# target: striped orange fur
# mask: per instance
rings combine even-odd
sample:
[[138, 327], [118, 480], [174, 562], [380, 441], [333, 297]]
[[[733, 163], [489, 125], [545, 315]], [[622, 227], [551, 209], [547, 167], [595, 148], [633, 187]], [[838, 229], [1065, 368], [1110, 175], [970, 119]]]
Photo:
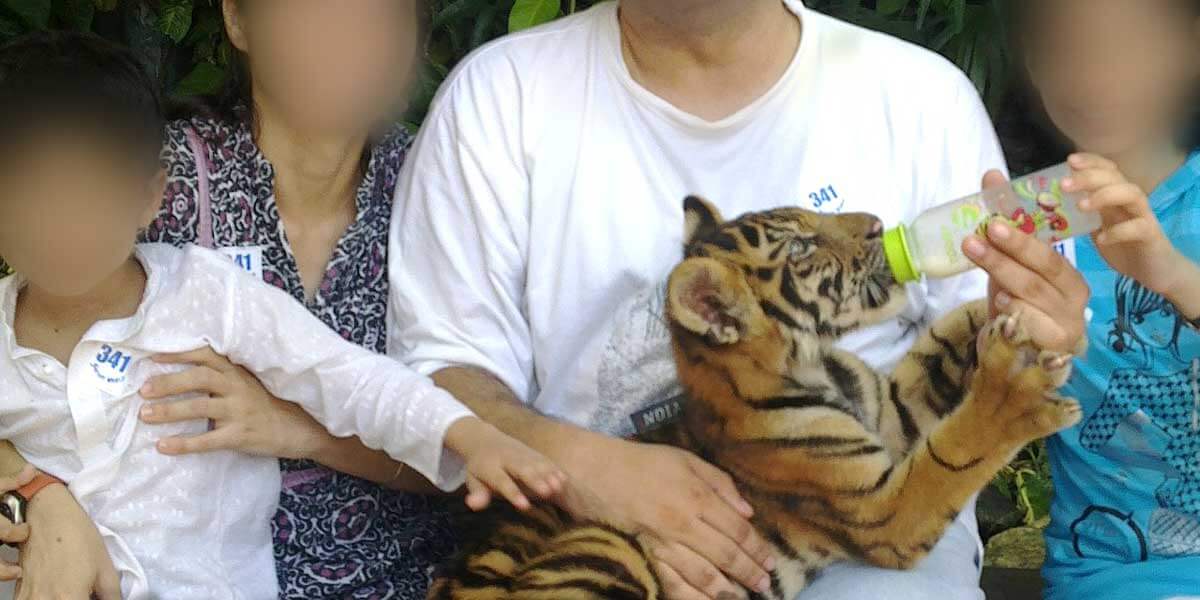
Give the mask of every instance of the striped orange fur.
[[[687, 198], [685, 258], [672, 273], [666, 298], [678, 374], [688, 399], [680, 421], [646, 441], [669, 443], [694, 452], [728, 472], [755, 509], [754, 525], [775, 546], [779, 558], [769, 599], [792, 600], [822, 566], [850, 557], [888, 568], [911, 568], [929, 552], [966, 502], [1026, 443], [1076, 423], [1081, 415], [1077, 404], [1054, 394], [1070, 372], [1067, 357], [1039, 351], [1028, 340], [1015, 316], [988, 321], [984, 302], [962, 307], [928, 329], [890, 376], [878, 374], [858, 358], [831, 346], [844, 333], [892, 318], [905, 306], [905, 291], [891, 276], [881, 252], [881, 223], [869, 215], [823, 215], [791, 208], [751, 214], [726, 222], [707, 201]], [[634, 537], [604, 524], [581, 522], [550, 506], [522, 515], [510, 509], [487, 515], [486, 534], [436, 577], [431, 600], [656, 600], [663, 595], [643, 549]]]

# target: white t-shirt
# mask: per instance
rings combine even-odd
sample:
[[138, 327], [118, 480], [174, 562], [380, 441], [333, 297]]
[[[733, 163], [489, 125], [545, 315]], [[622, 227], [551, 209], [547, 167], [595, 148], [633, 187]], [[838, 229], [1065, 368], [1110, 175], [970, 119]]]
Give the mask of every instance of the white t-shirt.
[[0, 439], [10, 440], [30, 463], [69, 482], [71, 491], [98, 527], [121, 578], [122, 597], [130, 600], [165, 599], [177, 600], [264, 599], [279, 595], [269, 526], [279, 501], [280, 475], [277, 460], [228, 451], [173, 457], [159, 453], [154, 444], [163, 437], [204, 433], [206, 421], [147, 426], [137, 418], [146, 401], [137, 392], [149, 378], [183, 368], [157, 364], [148, 358], [156, 354], [189, 351], [208, 346], [251, 371], [275, 396], [298, 403], [337, 436], [357, 435], [370, 447], [381, 448], [449, 491], [464, 481], [462, 460], [442, 447], [445, 430], [469, 411], [428, 379], [387, 358], [345, 341], [288, 295], [243, 271], [219, 253], [194, 247], [183, 251], [167, 245], [142, 245], [135, 252], [147, 273], [146, 292], [134, 317], [96, 323], [84, 334], [67, 366], [43, 353], [18, 346], [12, 325], [22, 280], [18, 275], [0, 281]]
[[[451, 365], [471, 365], [494, 373], [522, 399], [543, 413], [610, 433], [630, 433], [630, 407], [650, 405], [671, 396], [675, 378], [656, 288], [681, 258], [684, 196], [696, 193], [716, 203], [727, 217], [788, 204], [826, 212], [874, 212], [889, 226], [911, 219], [924, 209], [978, 191], [985, 170], [1004, 168], [998, 141], [974, 86], [952, 64], [922, 48], [832, 19], [787, 0], [802, 23], [802, 42], [789, 69], [767, 94], [729, 118], [711, 123], [674, 107], [633, 81], [622, 57], [616, 3], [601, 4], [581, 14], [494, 42], [468, 57], [445, 84], [426, 121], [400, 180], [391, 243], [392, 349], [424, 374]], [[880, 368], [891, 368], [913, 342], [919, 325], [987, 292], [983, 274], [910, 286], [911, 306], [902, 318], [847, 337], [841, 344]]]

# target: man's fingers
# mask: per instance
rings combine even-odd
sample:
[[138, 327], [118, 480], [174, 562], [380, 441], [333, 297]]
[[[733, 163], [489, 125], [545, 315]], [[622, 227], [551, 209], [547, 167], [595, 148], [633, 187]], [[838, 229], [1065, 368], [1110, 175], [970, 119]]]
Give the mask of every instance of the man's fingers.
[[675, 569], [666, 562], [661, 560], [655, 560], [653, 566], [660, 580], [664, 596], [672, 600], [710, 600], [706, 595], [691, 587]]
[[151, 378], [141, 387], [140, 394], [147, 399], [159, 399], [174, 396], [193, 393], [211, 395], [219, 395], [227, 392], [229, 388], [227, 375], [210, 367], [204, 366], [189, 369], [182, 372], [163, 375]]
[[160, 453], [170, 456], [211, 452], [221, 450], [228, 450], [236, 448], [234, 435], [226, 428], [220, 428], [197, 436], [185, 437], [170, 437], [160, 440], [157, 444], [157, 448]]
[[1087, 286], [1082, 277], [1051, 245], [1016, 230], [1006, 223], [997, 220], [990, 223], [987, 228], [988, 240], [993, 246], [1021, 265], [1045, 279], [1057, 290], [1063, 292], [1069, 291], [1075, 286]]
[[686, 459], [694, 473], [708, 484], [715, 493], [731, 507], [747, 519], [753, 516], [753, 508], [739, 493], [732, 478], [725, 472], [694, 455], [687, 454]]
[[207, 367], [219, 372], [229, 372], [237, 367], [227, 359], [207, 346], [190, 352], [156, 355], [152, 357], [152, 361], [163, 364], [189, 364]]
[[[738, 566], [735, 571], [724, 568], [725, 564], [719, 564], [725, 572], [730, 573], [750, 587], [757, 585], [757, 578], [774, 569], [774, 553], [772, 547], [759, 534], [756, 528], [746, 519], [719, 503], [706, 507], [700, 518], [716, 532], [735, 544], [738, 551], [735, 558], [739, 563], [744, 556], [752, 563], [752, 567]], [[737, 574], [742, 572], [746, 577]]]
[[1029, 268], [985, 241], [973, 237], [964, 242], [964, 250], [971, 259], [988, 273], [999, 289], [1007, 291], [1011, 294], [1041, 305], [1062, 305], [1065, 296], [1055, 288], [1045, 277]]
[[1010, 315], [1019, 314], [1021, 324], [1032, 337], [1035, 344], [1040, 347], [1053, 350], [1070, 353], [1075, 351], [1080, 336], [1078, 332], [1068, 331], [1059, 320], [1053, 317], [1048, 313], [1027, 302], [1020, 299], [1013, 299], [1003, 292], [1000, 297], [1003, 304], [1002, 312]]
[[[690, 590], [700, 593], [700, 597], [715, 600], [727, 597], [746, 598], [744, 590], [732, 584], [718, 568], [682, 544], [667, 542], [654, 546], [653, 552], [658, 561], [663, 562], [678, 574], [682, 585], [678, 587], [685, 591]], [[666, 595], [673, 600], [678, 596], [669, 592]]]
[[688, 531], [686, 546], [731, 578], [749, 589], [765, 592], [769, 590], [770, 578], [762, 563], [753, 555], [709, 522], [708, 518], [702, 516], [697, 524]]
[[158, 402], [145, 404], [140, 411], [139, 415], [142, 421], [151, 424], [161, 424], [204, 419], [219, 420], [229, 419], [231, 412], [228, 399], [223, 397], [208, 397], [186, 400]]

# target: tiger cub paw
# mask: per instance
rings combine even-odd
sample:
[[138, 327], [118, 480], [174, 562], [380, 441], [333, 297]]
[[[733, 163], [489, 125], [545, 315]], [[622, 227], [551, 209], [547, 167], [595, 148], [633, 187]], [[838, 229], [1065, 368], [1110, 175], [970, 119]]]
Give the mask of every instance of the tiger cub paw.
[[1010, 442], [1023, 443], [1058, 432], [1079, 422], [1082, 412], [1078, 403], [1056, 393], [1070, 378], [1072, 356], [1040, 349], [1032, 341], [1018, 314], [997, 316], [985, 329], [981, 341], [979, 367], [973, 383], [970, 402], [985, 413], [985, 417], [992, 421]]

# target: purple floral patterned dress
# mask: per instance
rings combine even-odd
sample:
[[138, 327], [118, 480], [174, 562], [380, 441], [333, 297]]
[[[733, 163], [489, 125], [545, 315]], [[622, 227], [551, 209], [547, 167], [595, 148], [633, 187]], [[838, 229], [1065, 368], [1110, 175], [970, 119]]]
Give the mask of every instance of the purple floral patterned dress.
[[[198, 118], [171, 124], [163, 156], [169, 178], [163, 210], [144, 236], [144, 240], [181, 246], [199, 241], [198, 162], [188, 139], [189, 127], [207, 151], [212, 240], [216, 249], [249, 248], [260, 258], [262, 279], [286, 291], [346, 339], [377, 352], [386, 352], [386, 313], [388, 300], [387, 245], [393, 193], [397, 176], [412, 139], [399, 128], [373, 147], [356, 197], [357, 218], [340, 240], [314, 299], [306, 301], [300, 275], [275, 204], [273, 167], [257, 148], [248, 124]], [[277, 567], [282, 597], [299, 599], [336, 598], [404, 600], [425, 598], [431, 567], [455, 550], [448, 514], [449, 500], [393, 492], [369, 482], [304, 461], [281, 460], [283, 488], [279, 510], [273, 522]]]

